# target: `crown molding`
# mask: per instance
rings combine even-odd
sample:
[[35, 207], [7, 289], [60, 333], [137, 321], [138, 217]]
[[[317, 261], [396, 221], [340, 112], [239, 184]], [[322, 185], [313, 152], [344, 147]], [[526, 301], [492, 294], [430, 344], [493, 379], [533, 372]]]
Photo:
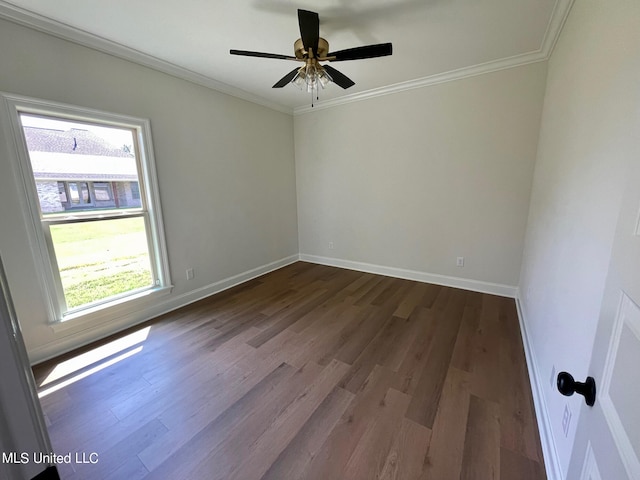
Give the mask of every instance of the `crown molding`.
[[129, 61], [219, 92], [245, 100], [287, 114], [292, 114], [292, 109], [206, 76], [104, 38], [37, 14], [0, 0], [0, 18], [101, 52]]
[[574, 0], [556, 0], [552, 13], [550, 17], [540, 49], [531, 52], [458, 69], [387, 86], [368, 90], [315, 104], [313, 107], [307, 105], [294, 108], [295, 116], [350, 103], [405, 91], [457, 80], [547, 60], [551, 54], [566, 20]]
[[556, 0], [556, 2], [545, 33], [540, 51], [545, 54], [546, 60], [550, 57], [556, 44], [574, 2], [574, 0]]
[[515, 67], [546, 60], [547, 58], [541, 51], [529, 53], [506, 58], [477, 65], [441, 73], [413, 80], [373, 89], [317, 103], [312, 107], [307, 105], [293, 109], [295, 116], [346, 104], [423, 87], [444, 83]]
[[287, 114], [299, 115], [376, 97], [447, 82], [547, 60], [551, 54], [568, 15], [574, 0], [556, 0], [540, 49], [535, 51], [429, 76], [388, 86], [368, 90], [319, 103], [312, 107], [306, 105], [292, 109], [206, 76], [82, 30], [45, 17], [0, 0], [0, 18], [4, 19], [107, 54], [136, 63], [207, 88], [257, 104]]

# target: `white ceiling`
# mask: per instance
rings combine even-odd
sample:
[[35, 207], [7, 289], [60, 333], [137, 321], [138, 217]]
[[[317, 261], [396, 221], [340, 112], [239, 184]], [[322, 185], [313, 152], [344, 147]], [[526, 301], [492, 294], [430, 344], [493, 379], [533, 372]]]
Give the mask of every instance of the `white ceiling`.
[[[142, 62], [151, 65], [159, 59], [158, 67], [204, 84], [287, 111], [304, 107], [310, 103], [310, 95], [290, 85], [282, 89], [271, 89], [272, 84], [300, 64], [291, 61], [234, 56], [229, 55], [230, 48], [293, 55], [293, 43], [298, 37], [297, 8], [319, 12], [320, 34], [329, 41], [331, 51], [373, 43], [392, 42], [394, 53], [391, 57], [332, 63], [357, 84], [346, 91], [333, 84], [320, 93], [320, 101], [331, 104], [369, 94], [393, 85], [395, 89], [441, 77], [445, 78], [465, 75], [543, 59], [547, 56], [569, 8], [570, 0], [371, 0], [367, 1], [331, 0], [320, 1], [254, 0], [216, 1], [207, 0], [153, 0], [13, 0], [0, 2], [0, 15], [133, 59], [140, 51]], [[121, 49], [120, 45], [136, 51]]]

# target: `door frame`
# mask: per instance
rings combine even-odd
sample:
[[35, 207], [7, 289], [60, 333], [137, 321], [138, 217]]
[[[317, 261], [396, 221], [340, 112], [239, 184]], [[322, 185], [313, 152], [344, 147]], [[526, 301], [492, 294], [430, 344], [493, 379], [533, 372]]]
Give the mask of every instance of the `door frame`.
[[[21, 453], [26, 452], [31, 456], [37, 452], [48, 454], [53, 452], [44, 417], [37, 395], [36, 385], [19, 325], [13, 305], [1, 257], [0, 254], [0, 376], [2, 383], [0, 390], [0, 450], [5, 453], [16, 452], [19, 459]], [[0, 478], [31, 479], [50, 466], [31, 462], [23, 463], [2, 461], [0, 465]]]

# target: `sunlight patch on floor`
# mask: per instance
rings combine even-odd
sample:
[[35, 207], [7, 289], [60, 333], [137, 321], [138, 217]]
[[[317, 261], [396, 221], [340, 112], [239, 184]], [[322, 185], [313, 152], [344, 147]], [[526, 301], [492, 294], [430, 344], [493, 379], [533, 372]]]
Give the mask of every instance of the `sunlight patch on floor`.
[[[40, 385], [41, 387], [54, 382], [114, 355], [124, 351], [132, 347], [145, 341], [149, 334], [151, 327], [149, 326], [84, 353], [59, 363]], [[105, 363], [99, 366], [104, 368]]]
[[123, 360], [136, 354], [143, 350], [143, 346], [140, 346], [109, 360], [103, 363], [70, 378], [49, 388], [42, 390], [38, 393], [38, 397], [42, 398], [52, 393], [78, 381]]

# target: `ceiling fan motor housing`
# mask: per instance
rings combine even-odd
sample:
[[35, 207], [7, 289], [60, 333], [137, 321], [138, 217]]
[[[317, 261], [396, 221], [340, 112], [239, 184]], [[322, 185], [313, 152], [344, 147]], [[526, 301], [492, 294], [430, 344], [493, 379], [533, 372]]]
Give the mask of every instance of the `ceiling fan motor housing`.
[[[322, 58], [326, 57], [329, 51], [329, 43], [324, 38], [320, 37], [318, 40], [318, 51], [313, 53], [315, 58]], [[301, 37], [295, 41], [294, 46], [294, 50], [296, 58], [303, 60], [309, 57], [303, 43]]]

